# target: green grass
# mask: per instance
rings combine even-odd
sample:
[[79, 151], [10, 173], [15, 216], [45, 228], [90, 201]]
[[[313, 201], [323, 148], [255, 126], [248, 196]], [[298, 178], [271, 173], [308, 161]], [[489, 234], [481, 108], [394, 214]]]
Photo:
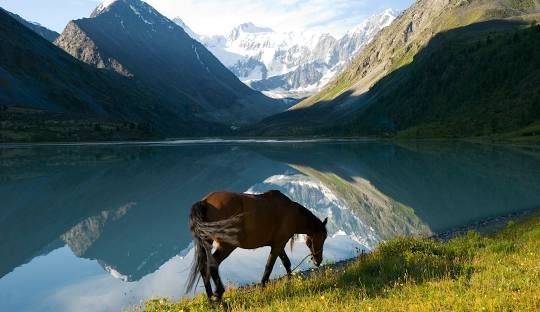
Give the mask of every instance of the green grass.
[[540, 310], [540, 218], [536, 217], [521, 224], [510, 224], [497, 235], [487, 237], [472, 233], [445, 243], [419, 238], [398, 238], [382, 244], [377, 250], [354, 261], [345, 267], [339, 269], [329, 268], [313, 274], [310, 278], [296, 276], [291, 280], [279, 280], [264, 289], [258, 287], [228, 290], [222, 305], [211, 306], [203, 296], [172, 303], [164, 299], [157, 299], [146, 302], [141, 309], [148, 311], [206, 311], [212, 309], [216, 311], [536, 311]]

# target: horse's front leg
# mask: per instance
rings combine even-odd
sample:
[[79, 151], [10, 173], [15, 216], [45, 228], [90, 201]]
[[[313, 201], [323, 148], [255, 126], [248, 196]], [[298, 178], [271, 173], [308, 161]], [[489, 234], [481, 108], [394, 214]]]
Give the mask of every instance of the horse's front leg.
[[286, 270], [287, 274], [290, 279], [291, 276], [291, 264], [290, 260], [287, 255], [284, 249], [283, 249], [280, 254], [279, 256]]
[[261, 282], [263, 287], [265, 287], [268, 281], [274, 265], [278, 256], [280, 255], [282, 248], [278, 248], [272, 247], [270, 254], [268, 258], [263, 277]]

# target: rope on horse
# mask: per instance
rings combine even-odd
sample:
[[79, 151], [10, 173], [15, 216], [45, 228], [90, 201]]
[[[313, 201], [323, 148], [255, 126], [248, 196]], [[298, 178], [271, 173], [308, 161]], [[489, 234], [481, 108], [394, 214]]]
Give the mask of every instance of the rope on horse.
[[301, 261], [295, 268], [291, 270], [291, 273], [298, 269], [305, 261], [307, 259], [312, 255], [310, 254], [308, 254], [308, 255], [304, 257]]

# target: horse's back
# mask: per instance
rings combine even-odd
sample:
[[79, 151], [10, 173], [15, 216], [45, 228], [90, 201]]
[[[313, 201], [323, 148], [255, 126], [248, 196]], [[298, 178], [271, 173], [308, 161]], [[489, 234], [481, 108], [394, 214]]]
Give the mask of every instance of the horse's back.
[[239, 214], [244, 213], [243, 209], [246, 205], [246, 202], [250, 200], [251, 195], [235, 193], [225, 192], [212, 192], [206, 196], [203, 200], [204, 202], [208, 203], [211, 208], [207, 210], [207, 221], [217, 221], [232, 217]]
[[281, 227], [288, 222], [283, 221], [291, 218], [289, 217], [291, 201], [279, 191], [271, 191], [266, 193], [257, 195], [236, 193], [220, 192], [213, 192], [206, 196], [203, 201], [210, 205], [206, 213], [207, 222], [220, 221], [241, 214], [243, 217], [242, 242], [243, 248], [255, 248], [263, 246], [272, 240], [276, 232]]

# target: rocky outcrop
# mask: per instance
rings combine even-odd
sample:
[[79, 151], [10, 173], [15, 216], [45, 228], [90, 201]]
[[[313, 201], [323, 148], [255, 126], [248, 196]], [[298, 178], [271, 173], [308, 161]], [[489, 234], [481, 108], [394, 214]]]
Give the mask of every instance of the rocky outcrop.
[[122, 64], [112, 57], [103, 54], [95, 43], [78, 25], [75, 21], [70, 21], [63, 32], [54, 42], [54, 44], [76, 58], [86, 63], [101, 69], [110, 69], [115, 71], [124, 76], [132, 76], [130, 73]]
[[83, 257], [87, 249], [91, 247], [94, 242], [98, 240], [101, 236], [102, 231], [106, 224], [120, 219], [127, 214], [130, 209], [136, 205], [135, 203], [129, 203], [115, 210], [101, 212], [101, 214], [89, 218], [76, 225], [60, 237], [70, 248], [73, 252], [73, 253], [79, 257]]

